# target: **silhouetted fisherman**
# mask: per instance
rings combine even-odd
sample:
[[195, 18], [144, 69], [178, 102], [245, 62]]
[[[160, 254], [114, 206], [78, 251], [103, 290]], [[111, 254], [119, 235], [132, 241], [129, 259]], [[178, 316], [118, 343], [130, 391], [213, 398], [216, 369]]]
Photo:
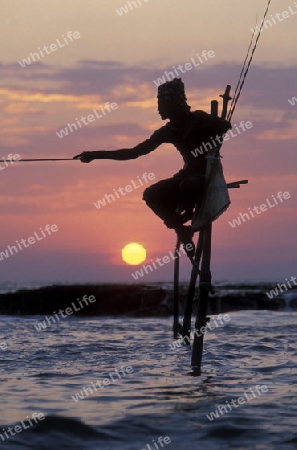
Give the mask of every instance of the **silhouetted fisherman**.
[[158, 86], [158, 110], [162, 120], [170, 119], [168, 123], [153, 133], [151, 137], [131, 149], [122, 149], [111, 151], [102, 151], [84, 152], [74, 157], [86, 163], [96, 159], [130, 160], [149, 153], [153, 151], [163, 143], [172, 143], [182, 155], [185, 167], [171, 178], [160, 181], [144, 190], [143, 198], [147, 204], [164, 222], [167, 227], [175, 230], [184, 246], [191, 242], [192, 246], [187, 245], [187, 255], [193, 258], [195, 249], [192, 239], [193, 234], [190, 226], [183, 225], [192, 218], [194, 206], [201, 202], [205, 179], [206, 161], [206, 152], [204, 151], [195, 156], [191, 152], [195, 154], [194, 150], [201, 147], [203, 143], [211, 142], [212, 137], [226, 133], [231, 127], [230, 123], [199, 110], [191, 112], [191, 108], [187, 103], [183, 83], [181, 79], [176, 78]]

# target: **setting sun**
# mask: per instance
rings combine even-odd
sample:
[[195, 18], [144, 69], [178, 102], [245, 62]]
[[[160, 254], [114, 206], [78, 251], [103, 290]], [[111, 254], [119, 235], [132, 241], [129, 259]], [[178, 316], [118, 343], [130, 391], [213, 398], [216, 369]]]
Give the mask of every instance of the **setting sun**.
[[145, 261], [146, 257], [146, 249], [141, 245], [137, 243], [130, 243], [125, 246], [122, 250], [122, 259], [128, 264], [133, 265], [137, 265]]

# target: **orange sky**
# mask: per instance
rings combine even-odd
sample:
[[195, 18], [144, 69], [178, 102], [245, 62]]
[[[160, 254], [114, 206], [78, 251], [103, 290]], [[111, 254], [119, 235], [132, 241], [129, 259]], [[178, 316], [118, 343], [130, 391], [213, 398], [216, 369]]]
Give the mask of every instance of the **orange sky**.
[[[120, 16], [115, 10], [128, 4], [123, 0], [96, 1], [92, 0], [36, 1], [10, 0], [2, 9], [0, 28], [1, 51], [0, 62], [0, 111], [1, 157], [19, 153], [22, 158], [37, 157], [71, 157], [84, 150], [113, 149], [135, 146], [163, 124], [157, 113], [155, 80], [166, 71], [197, 58], [205, 50], [215, 52], [215, 57], [183, 74], [188, 100], [193, 109], [209, 110], [211, 99], [218, 99], [227, 84], [235, 86], [256, 19], [262, 16], [266, 2], [244, 5], [237, 1], [207, 2], [189, 0], [185, 9], [178, 0], [150, 0]], [[130, 267], [121, 261], [121, 250], [128, 242], [140, 242], [147, 250], [147, 261], [166, 255], [174, 248], [175, 237], [147, 207], [142, 200], [142, 189], [137, 189], [99, 209], [94, 206], [95, 202], [146, 173], [153, 173], [157, 181], [169, 177], [182, 167], [182, 159], [172, 145], [163, 145], [151, 154], [132, 161], [97, 161], [84, 165], [78, 161], [43, 163], [16, 163], [7, 167], [1, 162], [0, 175], [2, 180], [0, 252], [30, 236], [48, 224], [57, 224], [59, 231], [0, 261], [2, 281], [134, 281], [130, 274], [138, 267]], [[297, 95], [296, 72], [296, 15], [290, 13], [289, 17], [264, 30], [249, 76], [233, 120], [233, 128], [243, 120], [252, 122], [253, 128], [225, 143], [222, 152], [226, 180], [249, 179], [249, 185], [231, 191], [232, 207], [214, 224], [213, 275], [215, 279], [241, 280], [246, 279], [279, 280], [296, 275], [296, 106], [287, 101]], [[280, 192], [290, 192], [290, 199], [233, 229], [228, 222], [252, 208], [262, 204]], [[118, 104], [118, 108], [62, 138], [57, 137], [57, 132], [79, 119], [103, 108], [106, 102]], [[56, 43], [57, 49], [23, 68], [18, 62], [40, 49]], [[140, 281], [172, 280], [172, 263], [145, 277]], [[269, 16], [286, 11], [297, 12], [294, 2], [274, 1]], [[183, 279], [188, 279], [189, 264], [184, 257], [181, 271]], [[66, 36], [69, 31], [79, 33], [80, 37], [71, 41]]]

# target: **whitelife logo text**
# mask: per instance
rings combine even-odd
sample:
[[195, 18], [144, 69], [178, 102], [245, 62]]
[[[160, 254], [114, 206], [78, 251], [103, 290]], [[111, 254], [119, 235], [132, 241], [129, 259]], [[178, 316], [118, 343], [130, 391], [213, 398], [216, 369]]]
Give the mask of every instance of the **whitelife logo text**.
[[149, 0], [137, 0], [137, 2], [132, 0], [133, 1], [128, 1], [125, 6], [120, 7], [120, 9], [116, 9], [116, 11], [119, 16], [123, 16], [124, 14], [129, 12], [129, 7], [131, 12], [134, 9], [139, 7], [137, 6], [141, 6], [143, 5], [142, 1], [146, 4]]
[[40, 227], [40, 234], [43, 236], [38, 235], [38, 232], [34, 232], [34, 236], [30, 236], [29, 238], [25, 239], [17, 240], [16, 241], [17, 248], [15, 245], [9, 246], [5, 250], [0, 252], [0, 261], [3, 261], [3, 258], [8, 258], [9, 256], [19, 252], [19, 250], [22, 250], [37, 242], [50, 235], [53, 233], [58, 231], [58, 228], [56, 224], [51, 225], [47, 224], [44, 228], [44, 229]]
[[[270, 13], [270, 19], [265, 20], [262, 29], [258, 26], [254, 27], [256, 28], [251, 28], [252, 34], [257, 35], [265, 30], [274, 26], [286, 19], [287, 19], [297, 14], [297, 2], [295, 0], [294, 5], [294, 7], [290, 6], [288, 6], [288, 10], [285, 10], [281, 13], [275, 13], [274, 16]], [[295, 8], [296, 9], [294, 12], [293, 8]], [[277, 18], [278, 22], [275, 20]]]
[[162, 83], [163, 85], [166, 81], [170, 81], [173, 80], [176, 76], [180, 78], [180, 74], [183, 74], [191, 70], [195, 67], [199, 66], [205, 62], [207, 62], [209, 57], [211, 59], [215, 57], [215, 52], [211, 50], [209, 51], [204, 50], [201, 55], [201, 57], [197, 52], [198, 61], [197, 61], [192, 57], [190, 62], [185, 63], [184, 65], [180, 64], [176, 67], [172, 65], [173, 71], [165, 71], [163, 76], [160, 77], [153, 81], [153, 82], [158, 88]]
[[[106, 102], [104, 107], [103, 107], [99, 110], [103, 113], [99, 115], [97, 110], [93, 110], [94, 114], [90, 114], [87, 116], [81, 116], [80, 121], [77, 117], [76, 119], [75, 117], [76, 123], [68, 123], [66, 127], [61, 129], [61, 130], [56, 132], [56, 135], [61, 139], [65, 136], [69, 136], [68, 130], [68, 128], [71, 133], [74, 131], [76, 131], [84, 125], [88, 125], [92, 122], [96, 120], [96, 118], [99, 119], [106, 115], [106, 114], [111, 112], [111, 110], [114, 110], [118, 108], [118, 106], [116, 102], [112, 102], [110, 105], [110, 102]], [[81, 123], [82, 121], [83, 125]]]
[[[87, 302], [93, 303], [96, 301], [96, 297], [93, 295], [89, 295], [91, 296], [84, 295], [81, 302], [79, 299], [77, 299], [80, 306], [81, 307], [77, 307], [77, 305], [73, 302], [72, 301], [71, 306], [66, 308], [65, 311], [66, 315], [64, 314], [64, 310], [60, 309], [57, 314], [56, 311], [52, 311], [54, 315], [49, 316], [45, 316], [45, 320], [36, 324], [34, 324], [35, 329], [38, 331], [42, 331], [44, 330], [51, 325], [56, 323], [60, 321], [60, 317], [64, 319], [65, 318], [71, 315], [75, 312], [77, 312], [84, 308], [84, 307], [89, 305], [89, 303]], [[82, 303], [83, 301], [85, 304], [84, 306]]]
[[[30, 419], [27, 415], [27, 418], [23, 420], [18, 424], [13, 427], [9, 427], [6, 429], [2, 428], [3, 432], [1, 432], [0, 437], [3, 441], [10, 438], [10, 436], [14, 436], [18, 433], [22, 432], [22, 431], [31, 427], [38, 423], [38, 421], [41, 421], [45, 419], [45, 418], [44, 414], [34, 412]], [[28, 424], [25, 423], [27, 420]], [[33, 419], [34, 421], [36, 423], [33, 423]]]
[[[169, 263], [173, 260], [175, 260], [178, 256], [182, 256], [181, 252], [182, 252], [185, 256], [187, 251], [191, 251], [192, 249], [192, 245], [193, 244], [189, 243], [183, 247], [182, 245], [181, 250], [182, 251], [176, 250], [176, 252], [174, 255], [171, 250], [169, 253], [170, 256], [166, 255], [161, 258], [156, 258], [155, 261], [151, 260], [151, 264], [146, 264], [148, 265], [143, 264], [141, 269], [136, 271], [130, 275], [136, 280], [151, 272], [158, 269], [158, 267], [161, 267]], [[158, 266], [155, 264], [157, 262]], [[150, 269], [150, 272], [147, 270]]]
[[[252, 122], [248, 121], [241, 121], [239, 125], [237, 127], [236, 123], [231, 130], [224, 134], [222, 136], [217, 134], [215, 138], [211, 137], [210, 141], [206, 142], [203, 142], [201, 146], [197, 148], [196, 148], [190, 153], [195, 157], [196, 157], [204, 153], [214, 149], [219, 145], [223, 145], [223, 142], [227, 141], [231, 138], [234, 138], [241, 134], [241, 132], [244, 132], [252, 128], [253, 126]], [[236, 130], [237, 134], [233, 132]], [[242, 131], [239, 130], [241, 129]]]
[[18, 63], [22, 66], [20, 67], [24, 68], [30, 65], [37, 60], [39, 60], [47, 55], [52, 54], [50, 53], [54, 52], [60, 48], [62, 48], [69, 44], [71, 42], [73, 42], [73, 37], [75, 40], [80, 38], [81, 37], [79, 32], [73, 32], [73, 34], [70, 30], [65, 37], [63, 33], [61, 41], [60, 43], [60, 39], [56, 39], [55, 43], [52, 44], [48, 46], [44, 45], [42, 49], [38, 46], [38, 52], [34, 53], [31, 52], [29, 56]]
[[141, 177], [137, 176], [137, 181], [131, 180], [131, 184], [126, 185], [124, 188], [120, 187], [112, 189], [115, 191], [111, 194], [106, 194], [103, 198], [98, 200], [98, 201], [93, 203], [98, 210], [102, 207], [106, 206], [106, 199], [109, 204], [113, 201], [120, 198], [120, 196], [124, 196], [128, 193], [130, 193], [134, 190], [138, 189], [144, 185], [144, 183], [148, 184], [149, 181], [153, 181], [155, 178], [155, 174], [153, 173], [144, 173]]
[[290, 289], [293, 289], [291, 282], [294, 283], [294, 286], [297, 286], [296, 279], [297, 278], [292, 276], [290, 280], [290, 282], [287, 277], [286, 280], [286, 284], [284, 283], [278, 283], [276, 288], [271, 290], [269, 291], [271, 292], [266, 292], [266, 294], [271, 300], [275, 295], [275, 297], [281, 294], [284, 290], [287, 291]]
[[4, 170], [5, 168], [11, 166], [9, 165], [13, 165], [13, 163], [21, 159], [21, 156], [18, 154], [13, 154], [15, 155], [9, 154], [6, 159], [3, 157], [2, 156], [4, 165], [1, 165], [0, 163], [0, 171]]
[[[268, 391], [268, 387], [265, 385], [259, 386], [261, 385], [257, 385], [254, 389], [256, 390], [254, 392], [253, 388], [249, 388], [249, 392], [245, 391], [244, 393], [244, 397], [239, 397], [236, 399], [232, 399], [229, 404], [229, 401], [225, 401], [226, 405], [219, 405], [215, 411], [210, 412], [210, 414], [206, 414], [207, 419], [211, 421], [212, 421], [217, 418], [219, 418], [219, 413], [221, 416], [225, 413], [227, 413], [232, 410], [232, 409], [244, 404], [248, 401], [250, 401], [257, 397], [257, 395], [260, 396]], [[247, 395], [249, 394], [253, 394], [251, 396]]]
[[[91, 386], [85, 387], [84, 386], [83, 390], [77, 393], [73, 396], [71, 396], [74, 401], [77, 402], [93, 394], [98, 391], [97, 386], [100, 389], [104, 388], [104, 387], [116, 382], [127, 375], [133, 373], [133, 367], [131, 366], [127, 366], [123, 365], [119, 370], [115, 369], [113, 373], [108, 373], [109, 377], [104, 379], [100, 381], [98, 380], [97, 379], [95, 383], [93, 382], [92, 381]], [[113, 378], [115, 374], [117, 378]]]
[[[271, 204], [269, 199], [265, 199], [267, 203], [264, 203], [259, 206], [255, 206], [253, 207], [253, 211], [258, 215], [259, 215], [263, 212], [267, 211], [269, 206], [270, 209], [273, 208], [280, 203], [281, 203], [285, 200], [289, 199], [291, 197], [289, 192], [280, 192], [275, 196], [279, 199], [279, 203], [277, 200], [274, 195], [272, 195], [273, 203], [272, 202]], [[250, 219], [255, 217], [254, 213], [252, 212], [251, 208], [248, 208], [249, 211], [245, 213], [240, 213], [238, 217], [231, 222], [228, 222], [231, 227], [234, 228], [238, 226], [247, 220], [251, 220]]]

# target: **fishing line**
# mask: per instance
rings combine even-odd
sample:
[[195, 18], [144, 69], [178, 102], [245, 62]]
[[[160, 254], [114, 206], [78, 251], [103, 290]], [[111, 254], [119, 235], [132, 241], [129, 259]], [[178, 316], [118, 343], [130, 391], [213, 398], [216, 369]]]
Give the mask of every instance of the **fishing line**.
[[[231, 102], [230, 106], [230, 110], [231, 110], [235, 101], [238, 91], [242, 78], [246, 65], [252, 44], [253, 44], [255, 35], [253, 34], [247, 51], [246, 55], [239, 78], [237, 85], [235, 89], [234, 96]], [[256, 18], [255, 29], [256, 29], [258, 18]]]
[[72, 158], [33, 158], [35, 159], [30, 159], [12, 160], [14, 161], [6, 160], [0, 160], [0, 162], [9, 162], [13, 163], [18, 162], [28, 162], [45, 161], [63, 161], [76, 160]]
[[236, 106], [239, 98], [241, 94], [247, 75], [249, 71], [250, 66], [253, 60], [253, 57], [257, 47], [258, 42], [260, 38], [264, 23], [272, 0], [269, 0], [267, 6], [262, 22], [260, 28], [259, 33], [256, 40], [246, 69], [240, 86], [239, 91], [233, 103], [234, 103], [232, 109], [231, 107], [227, 117], [227, 121], [231, 121]]

